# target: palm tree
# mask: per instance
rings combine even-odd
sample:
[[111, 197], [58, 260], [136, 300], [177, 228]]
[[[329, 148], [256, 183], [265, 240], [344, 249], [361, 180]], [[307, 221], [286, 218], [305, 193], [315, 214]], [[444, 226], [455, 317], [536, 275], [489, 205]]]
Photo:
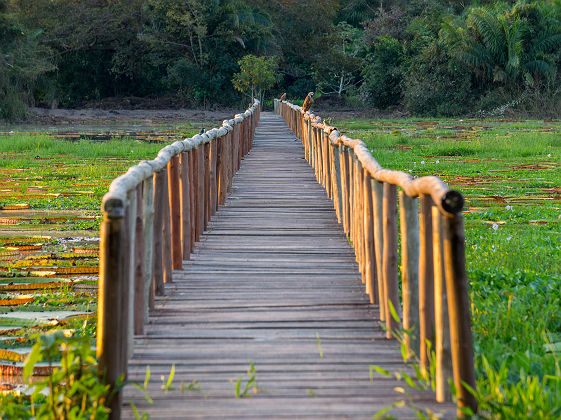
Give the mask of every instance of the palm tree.
[[550, 13], [547, 4], [539, 4], [515, 6], [512, 10], [491, 6], [475, 7], [470, 10], [465, 21], [449, 19], [444, 22], [440, 34], [440, 38], [455, 56], [462, 62], [472, 68], [478, 77], [490, 83], [498, 83], [511, 88], [522, 83], [532, 86], [537, 78], [551, 76], [555, 70], [553, 55], [561, 43], [561, 25], [558, 19]]

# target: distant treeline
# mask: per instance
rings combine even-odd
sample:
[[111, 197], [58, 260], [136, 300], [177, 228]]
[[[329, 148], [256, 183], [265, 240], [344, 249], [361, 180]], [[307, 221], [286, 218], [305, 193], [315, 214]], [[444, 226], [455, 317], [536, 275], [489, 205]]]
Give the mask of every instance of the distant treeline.
[[186, 106], [238, 105], [243, 99], [232, 83], [234, 74], [240, 71], [239, 61], [247, 55], [275, 57], [275, 85], [265, 97], [286, 92], [289, 98], [304, 98], [308, 91], [316, 92], [315, 100], [353, 108], [402, 109], [414, 115], [445, 116], [476, 113], [499, 114], [509, 109], [535, 114], [558, 115], [561, 110], [561, 0], [533, 2], [489, 2], [482, 0], [470, 4], [453, 0], [245, 0], [0, 0], [0, 118], [23, 118], [29, 105], [72, 107], [110, 97], [172, 98], [174, 104]]

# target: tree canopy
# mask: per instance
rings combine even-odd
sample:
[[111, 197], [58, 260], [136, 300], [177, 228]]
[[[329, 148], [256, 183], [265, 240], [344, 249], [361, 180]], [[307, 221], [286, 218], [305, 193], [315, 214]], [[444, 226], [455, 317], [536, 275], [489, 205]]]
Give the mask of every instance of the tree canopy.
[[[321, 103], [321, 96], [337, 96], [339, 104], [387, 109], [399, 108], [424, 115], [460, 114], [492, 109], [506, 103], [519, 103], [531, 110], [531, 98], [537, 95], [550, 101], [553, 108], [561, 103], [559, 71], [561, 64], [561, 0], [507, 2], [483, 1], [458, 3], [447, 0], [413, 0], [409, 2], [369, 0], [0, 0], [0, 118], [22, 118], [28, 105], [73, 107], [86, 105], [111, 97], [161, 98], [174, 105], [201, 107], [239, 104], [244, 94], [287, 93], [289, 97], [303, 99], [309, 90], [315, 92], [316, 103]], [[253, 65], [264, 69], [274, 61], [274, 77], [260, 82], [246, 80], [251, 59]], [[436, 89], [434, 83], [455, 88]], [[420, 68], [431, 69], [431, 74], [418, 72]]]

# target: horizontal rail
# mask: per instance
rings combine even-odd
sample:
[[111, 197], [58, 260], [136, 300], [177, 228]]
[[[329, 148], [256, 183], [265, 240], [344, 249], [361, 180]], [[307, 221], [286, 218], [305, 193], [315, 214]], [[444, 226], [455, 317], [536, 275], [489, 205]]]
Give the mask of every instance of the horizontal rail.
[[256, 100], [247, 111], [223, 122], [223, 126], [164, 147], [154, 160], [141, 162], [113, 180], [102, 202], [103, 220], [100, 227], [100, 260], [97, 339], [97, 351], [100, 373], [116, 392], [110, 403], [111, 419], [119, 419], [122, 400], [121, 392], [114, 386], [127, 376], [128, 358], [132, 355], [134, 335], [144, 335], [144, 326], [148, 319], [149, 310], [154, 308], [154, 296], [164, 294], [165, 284], [173, 282], [173, 270], [181, 269], [183, 260], [188, 260], [195, 244], [219, 206], [223, 204], [242, 159], [251, 149], [255, 130], [260, 117], [260, 103]]
[[[451, 395], [448, 380], [453, 378], [457, 391], [458, 415], [463, 416], [462, 407], [467, 407], [476, 412], [477, 402], [468, 387], [475, 389], [475, 373], [473, 361], [473, 342], [465, 260], [464, 232], [462, 211], [465, 200], [459, 192], [448, 189], [447, 185], [436, 176], [426, 176], [415, 179], [403, 172], [383, 168], [372, 156], [364, 143], [341, 134], [337, 129], [322, 122], [321, 118], [291, 103], [275, 99], [274, 106], [275, 112], [280, 114], [303, 144], [307, 161], [314, 167], [317, 181], [322, 184], [334, 204], [338, 219], [353, 245], [366, 292], [370, 297], [371, 303], [379, 303], [380, 321], [385, 322], [388, 338], [402, 333], [409, 355], [417, 357], [422, 370], [427, 372], [431, 358], [429, 341], [435, 352], [436, 368], [436, 398], [438, 402], [451, 401]], [[398, 279], [398, 257], [401, 254], [401, 297]], [[401, 238], [398, 242], [398, 225]], [[398, 246], [401, 241], [401, 253]]]

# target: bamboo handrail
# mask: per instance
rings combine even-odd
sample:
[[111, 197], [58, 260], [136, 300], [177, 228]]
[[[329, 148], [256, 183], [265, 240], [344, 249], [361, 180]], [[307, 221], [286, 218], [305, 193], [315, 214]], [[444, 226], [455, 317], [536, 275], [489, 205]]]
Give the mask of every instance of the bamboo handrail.
[[103, 220], [100, 227], [100, 256], [97, 343], [97, 354], [100, 374], [115, 392], [110, 404], [110, 419], [119, 420], [123, 394], [115, 387], [119, 380], [126, 379], [128, 359], [133, 352], [133, 335], [144, 333], [144, 325], [148, 320], [148, 310], [153, 309], [154, 295], [164, 295], [164, 283], [172, 282], [173, 274], [172, 269], [180, 269], [183, 260], [188, 259], [194, 244], [216, 211], [217, 206], [224, 203], [225, 195], [230, 188], [232, 177], [239, 167], [241, 159], [249, 152], [260, 115], [260, 103], [256, 100], [247, 111], [223, 122], [223, 126], [164, 147], [153, 161], [144, 161], [132, 167], [124, 174], [114, 179], [102, 201]]
[[[427, 340], [432, 342], [432, 347], [436, 354], [436, 399], [440, 402], [451, 400], [447, 379], [453, 377], [457, 392], [458, 416], [464, 416], [462, 406], [477, 411], [477, 401], [468, 388], [475, 389], [471, 319], [465, 267], [465, 249], [462, 211], [464, 203], [462, 194], [451, 189], [437, 176], [425, 176], [415, 179], [407, 173], [383, 168], [372, 156], [364, 142], [344, 136], [334, 127], [324, 123], [321, 118], [291, 103], [275, 99], [274, 108], [304, 145], [306, 160], [314, 167], [317, 181], [325, 187], [328, 197], [332, 198], [338, 219], [353, 245], [365, 288], [371, 302], [379, 305], [380, 320], [385, 323], [388, 338], [399, 329], [398, 320], [402, 322], [408, 354], [416, 354], [419, 358], [421, 370], [427, 370], [429, 361]], [[401, 258], [402, 300], [400, 305], [398, 282], [398, 230], [401, 235]], [[397, 186], [401, 189], [399, 193], [399, 231], [397, 224]]]

